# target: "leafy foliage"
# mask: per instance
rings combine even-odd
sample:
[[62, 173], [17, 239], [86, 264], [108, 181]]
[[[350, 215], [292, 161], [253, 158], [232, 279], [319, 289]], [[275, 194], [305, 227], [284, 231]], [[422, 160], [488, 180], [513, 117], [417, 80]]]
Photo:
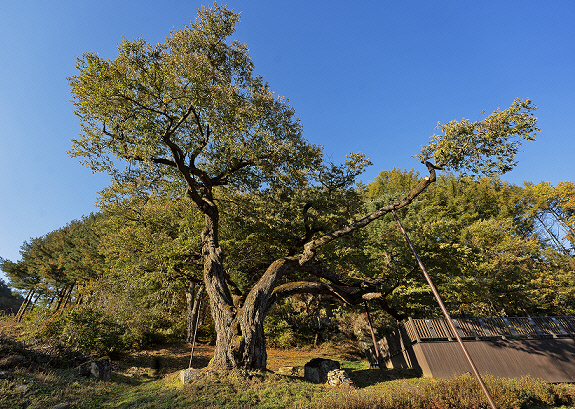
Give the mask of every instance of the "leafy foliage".
[[[423, 262], [452, 313], [482, 316], [544, 314], [571, 314], [573, 284], [566, 283], [574, 277], [572, 258], [564, 256], [549, 244], [548, 236], [537, 227], [533, 203], [525, 200], [526, 189], [511, 185], [496, 179], [483, 178], [478, 180], [448, 174], [440, 179], [428, 192], [400, 215]], [[422, 278], [421, 274], [394, 221], [389, 219], [375, 222], [367, 230], [366, 256], [371, 258], [371, 271], [388, 279], [389, 285], [386, 290], [389, 302], [406, 315], [429, 316], [434, 314], [434, 304], [430, 291]], [[368, 186], [368, 206], [379, 206], [380, 201], [390, 201], [417, 182], [417, 175], [412, 172], [395, 170], [382, 172], [374, 182]]]
[[63, 330], [61, 336], [66, 343], [71, 346], [86, 353], [96, 352], [102, 354], [107, 354], [123, 348], [121, 341], [124, 329], [102, 311], [89, 306], [83, 306], [72, 310], [65, 316]]
[[[199, 10], [195, 23], [171, 32], [164, 42], [153, 46], [141, 38], [121, 42], [116, 58], [109, 60], [88, 52], [77, 60], [78, 74], [69, 78], [81, 131], [69, 152], [93, 170], [110, 173], [115, 181], [101, 194], [102, 219], [94, 226], [100, 239], [96, 247], [101, 267], [92, 271], [83, 264], [90, 258], [62, 256], [72, 247], [51, 234], [32, 243], [22, 264], [9, 265], [15, 277], [22, 272], [22, 285], [42, 288], [42, 294], [57, 293], [60, 301], [69, 299], [76, 284], [78, 297], [119, 324], [136, 344], [150, 333], [176, 333], [183, 295], [190, 282], [204, 280], [217, 335], [213, 368], [265, 368], [264, 317], [279, 300], [296, 293], [326, 293], [352, 306], [375, 298], [391, 313], [401, 305], [407, 313], [432, 313], [428, 291], [414, 274], [416, 270], [393, 223], [381, 219], [386, 213], [397, 209], [418, 237], [417, 243], [455, 309], [494, 314], [535, 309], [528, 301], [535, 282], [549, 272], [545, 260], [555, 256], [533, 229], [533, 222], [519, 211], [529, 202], [516, 200], [515, 189], [496, 181], [449, 178], [427, 198], [418, 197], [436, 179], [435, 167], [428, 159], [462, 173], [496, 175], [511, 170], [521, 140], [533, 140], [537, 131], [531, 100], [517, 100], [505, 111], [498, 110], [482, 121], [449, 121], [419, 154], [431, 175], [416, 182], [414, 174], [389, 173], [367, 191], [352, 188], [355, 179], [370, 162], [361, 154], [351, 154], [344, 164], [323, 163], [321, 149], [305, 140], [300, 124], [287, 100], [274, 94], [261, 76], [256, 75], [246, 45], [231, 38], [240, 15], [217, 5]], [[555, 301], [547, 300], [546, 309], [557, 309]], [[185, 195], [193, 209], [180, 199]]]
[[[84, 54], [76, 63], [80, 74], [69, 78], [82, 131], [81, 138], [73, 140], [72, 156], [82, 157], [93, 170], [111, 172], [121, 186], [133, 181], [153, 181], [157, 186], [166, 185], [186, 174], [185, 178], [212, 177], [214, 184], [227, 184], [252, 191], [263, 184], [283, 183], [288, 185], [303, 181], [306, 171], [318, 163], [320, 149], [303, 141], [300, 123], [293, 117], [293, 110], [284, 98], [275, 96], [261, 77], [253, 75], [253, 65], [246, 45], [237, 41], [225, 42], [233, 33], [240, 16], [223, 6], [200, 9], [196, 21], [183, 29], [172, 32], [163, 44], [151, 45], [141, 38], [132, 41], [126, 40], [118, 46], [118, 56], [113, 60], [104, 60], [95, 53]], [[114, 164], [113, 157], [125, 161], [127, 166]], [[169, 159], [173, 153], [178, 160]]]
[[510, 107], [502, 111], [498, 109], [482, 121], [469, 122], [466, 118], [460, 121], [451, 121], [443, 125], [439, 124], [436, 128], [440, 128], [443, 133], [439, 135], [433, 135], [429, 144], [425, 146], [417, 156], [423, 162], [433, 158], [436, 164], [454, 171], [461, 171], [465, 174], [493, 176], [500, 175], [509, 171], [517, 164], [514, 159], [522, 140], [534, 140], [539, 129], [535, 126], [537, 118], [532, 115], [536, 108], [529, 99], [524, 100], [516, 99]]

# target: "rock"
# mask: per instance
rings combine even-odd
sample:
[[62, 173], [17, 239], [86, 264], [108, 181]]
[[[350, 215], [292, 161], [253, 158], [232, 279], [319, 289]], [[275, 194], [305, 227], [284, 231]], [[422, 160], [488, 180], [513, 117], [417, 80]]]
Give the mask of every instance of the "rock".
[[327, 359], [321, 358], [315, 358], [305, 364], [304, 369], [304, 378], [309, 381], [315, 383], [327, 383], [327, 373], [335, 369], [340, 369], [340, 365], [339, 362]]
[[75, 370], [77, 376], [82, 376], [86, 377], [90, 376], [91, 370], [91, 362], [87, 362], [85, 363], [80, 365], [76, 368], [76, 372]]
[[110, 381], [111, 375], [111, 362], [109, 358], [104, 358], [97, 361], [92, 361], [91, 376], [92, 377], [98, 380], [106, 381]]
[[51, 408], [53, 409], [66, 409], [70, 408], [70, 403], [62, 403], [57, 405], [56, 405]]
[[280, 367], [277, 371], [276, 373], [280, 375], [293, 376], [301, 376], [302, 369], [303, 368], [299, 367], [285, 366], [287, 367]]
[[349, 376], [344, 370], [340, 369], [336, 369], [327, 373], [327, 384], [331, 386], [339, 386], [343, 385], [354, 388], [355, 386], [353, 382]]
[[101, 381], [110, 381], [111, 375], [111, 363], [110, 359], [106, 357], [98, 360], [88, 362], [81, 365], [77, 368], [77, 376], [85, 376]]
[[185, 370], [181, 370], [180, 373], [180, 379], [183, 385], [184, 384], [185, 384], [196, 378], [199, 374], [200, 373], [192, 369], [187, 369]]

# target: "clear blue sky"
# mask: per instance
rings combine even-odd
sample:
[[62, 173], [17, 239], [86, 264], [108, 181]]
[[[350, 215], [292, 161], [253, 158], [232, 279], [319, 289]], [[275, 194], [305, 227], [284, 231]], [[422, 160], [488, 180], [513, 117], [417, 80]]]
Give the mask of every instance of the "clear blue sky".
[[[234, 1], [226, 3], [243, 17], [234, 38], [247, 43], [258, 73], [264, 75], [274, 92], [288, 97], [303, 125], [306, 137], [313, 143], [325, 146], [325, 153], [335, 161], [342, 161], [348, 152], [365, 152], [374, 164], [362, 178], [365, 183], [373, 180], [380, 170], [394, 167], [424, 170], [413, 156], [427, 141], [438, 121], [467, 118], [478, 119], [482, 111], [508, 107], [516, 97], [533, 99], [542, 132], [537, 141], [525, 145], [519, 157], [519, 167], [503, 178], [512, 183], [573, 180], [575, 173], [575, 1], [561, 1], [327, 1]], [[1, 0], [0, 13], [0, 256], [15, 261], [20, 258], [19, 249], [24, 241], [47, 233], [93, 211], [98, 192], [108, 183], [107, 175], [93, 175], [65, 153], [78, 132], [66, 77], [75, 74], [75, 58], [88, 50], [113, 59], [117, 43], [140, 36], [151, 42], [162, 42], [172, 28], [178, 29], [195, 18], [197, 8], [206, 3], [189, 0], [154, 1], [146, 0], [57, 0], [53, 1]]]

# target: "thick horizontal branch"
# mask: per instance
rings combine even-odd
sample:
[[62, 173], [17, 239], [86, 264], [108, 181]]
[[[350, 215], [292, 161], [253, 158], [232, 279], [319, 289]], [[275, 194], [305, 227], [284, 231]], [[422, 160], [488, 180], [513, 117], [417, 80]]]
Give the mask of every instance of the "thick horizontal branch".
[[381, 217], [395, 209], [399, 209], [408, 205], [432, 183], [436, 180], [435, 169], [440, 169], [429, 162], [426, 163], [430, 176], [423, 178], [415, 188], [402, 200], [383, 207], [375, 211], [369, 215], [353, 223], [331, 232], [319, 238], [308, 243], [304, 247], [304, 251], [300, 259], [300, 263], [303, 264], [314, 258], [316, 250], [334, 240], [349, 234], [366, 226], [373, 221]]
[[351, 304], [350, 298], [346, 296], [345, 292], [338, 291], [334, 285], [317, 282], [292, 282], [280, 285], [275, 288], [270, 298], [268, 309], [272, 307], [278, 301], [287, 297], [298, 294], [329, 294], [335, 296], [345, 303]]
[[280, 285], [275, 288], [269, 300], [268, 306], [268, 310], [277, 302], [284, 298], [298, 294], [321, 294], [332, 295], [349, 305], [354, 306], [366, 301], [376, 299], [380, 299], [386, 297], [383, 293], [367, 289], [359, 290], [355, 287], [317, 282], [292, 282]]

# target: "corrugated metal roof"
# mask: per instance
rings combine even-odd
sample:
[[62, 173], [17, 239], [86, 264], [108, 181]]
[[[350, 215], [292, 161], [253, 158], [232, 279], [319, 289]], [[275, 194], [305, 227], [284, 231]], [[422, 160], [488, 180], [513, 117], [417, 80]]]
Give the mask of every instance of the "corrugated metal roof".
[[[557, 316], [555, 317], [524, 317], [460, 318], [452, 320], [459, 335], [462, 339], [511, 338], [540, 338], [575, 337], [575, 316]], [[402, 324], [411, 342], [449, 340], [456, 337], [447, 324], [445, 318], [421, 319], [409, 319]]]
[[[495, 376], [514, 377], [529, 375], [545, 379], [551, 382], [575, 382], [575, 316], [557, 316], [555, 317], [518, 317], [464, 318], [452, 319], [459, 336], [463, 339], [480, 372], [489, 373]], [[409, 319], [400, 324], [398, 329], [378, 342], [378, 348], [388, 368], [414, 368], [425, 376], [444, 377], [469, 372], [469, 365], [463, 356], [453, 334], [444, 318], [422, 319]], [[368, 354], [368, 358], [373, 366], [377, 365], [372, 347]]]

